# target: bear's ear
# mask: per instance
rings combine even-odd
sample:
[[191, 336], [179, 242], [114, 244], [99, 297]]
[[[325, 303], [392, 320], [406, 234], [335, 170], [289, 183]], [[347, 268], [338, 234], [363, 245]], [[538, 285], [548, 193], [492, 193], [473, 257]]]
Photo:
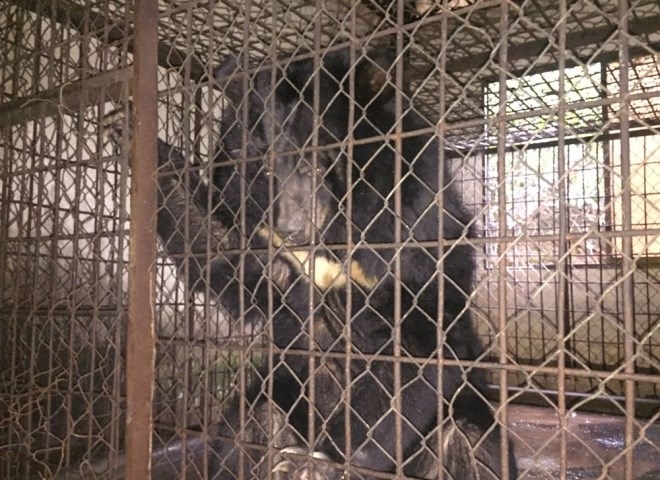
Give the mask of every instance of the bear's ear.
[[[273, 89], [272, 69], [277, 68], [275, 83], [277, 87], [277, 100], [285, 103], [292, 97], [299, 98], [296, 88], [300, 88], [293, 81], [298, 78], [292, 79], [283, 78], [283, 73], [278, 67], [273, 67], [272, 63], [267, 61], [261, 64], [257, 73], [251, 74], [247, 84], [248, 91], [253, 90], [259, 94], [251, 100], [261, 105], [261, 101], [267, 98]], [[245, 76], [242, 58], [232, 54], [226, 58], [222, 64], [213, 71], [214, 78], [226, 96], [235, 106], [240, 104], [246, 95], [245, 86]]]
[[310, 88], [313, 84], [312, 78], [313, 72], [313, 60], [308, 59], [294, 61], [288, 64], [282, 72], [281, 80], [278, 81], [278, 99], [285, 103], [297, 103], [304, 94], [305, 90]]
[[357, 103], [365, 107], [377, 99], [380, 102], [388, 102], [394, 95], [394, 72], [396, 57], [396, 52], [390, 48], [380, 48], [367, 52], [359, 62], [356, 68], [355, 80]]
[[244, 77], [240, 74], [242, 70], [239, 66], [239, 58], [234, 54], [230, 54], [213, 72], [213, 77], [229, 100], [236, 105], [244, 98]]
[[248, 92], [253, 89], [259, 93], [258, 99], [260, 100], [267, 97], [271, 89], [271, 73], [272, 66], [267, 63], [263, 64], [261, 69], [254, 73], [249, 74], [247, 84], [247, 92], [245, 88], [246, 84], [245, 79], [248, 74], [244, 66], [244, 61], [245, 57], [240, 57], [231, 53], [220, 66], [213, 71], [213, 77], [229, 101], [233, 103], [235, 106], [242, 102]]

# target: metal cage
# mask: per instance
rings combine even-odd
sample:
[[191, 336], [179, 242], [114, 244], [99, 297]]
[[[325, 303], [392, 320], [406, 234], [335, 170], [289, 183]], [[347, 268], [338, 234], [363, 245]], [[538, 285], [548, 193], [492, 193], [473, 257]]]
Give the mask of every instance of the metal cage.
[[[0, 84], [0, 384], [0, 478], [144, 478], [151, 462], [152, 478], [213, 478], [214, 450], [206, 445], [198, 459], [185, 455], [225, 421], [228, 398], [241, 398], [239, 427], [231, 441], [249, 443], [243, 428], [263, 421], [272, 428], [278, 406], [269, 406], [263, 418], [256, 415], [247, 395], [250, 384], [262, 382], [269, 393], [274, 381], [261, 367], [276, 368], [286, 352], [272, 344], [272, 323], [258, 328], [228, 314], [206, 277], [195, 285], [182, 281], [198, 265], [223, 255], [223, 243], [214, 236], [214, 196], [208, 192], [206, 218], [190, 214], [198, 192], [188, 190], [196, 177], [204, 187], [214, 183], [214, 154], [227, 140], [218, 120], [230, 105], [215, 72], [233, 54], [247, 75], [240, 77], [246, 99], [255, 86], [256, 71], [283, 69], [305, 59], [320, 68], [327, 56], [347, 48], [356, 64], [373, 47], [394, 51], [397, 65], [387, 72], [394, 97], [410, 99], [396, 111], [409, 109], [429, 122], [424, 133], [441, 144], [441, 160], [450, 164], [451, 184], [474, 219], [470, 226], [476, 235], [455, 240], [476, 250], [474, 289], [466, 300], [484, 350], [476, 359], [455, 361], [462, 369], [485, 371], [497, 423], [515, 450], [519, 479], [586, 478], [638, 480], [660, 477], [660, 5], [654, 0], [293, 0], [136, 1], [0, 0]], [[157, 139], [164, 140], [185, 158], [185, 169], [173, 176], [185, 212], [178, 221], [179, 233], [188, 243], [185, 252], [173, 259], [154, 230], [163, 205], [158, 199]], [[281, 444], [269, 434], [259, 448], [269, 465], [268, 478], [282, 478]], [[400, 446], [391, 470], [368, 478], [404, 478], [408, 473]], [[395, 347], [391, 362], [454, 366], [440, 357], [410, 360]], [[309, 344], [310, 383], [328, 354]], [[376, 139], [400, 153], [400, 129]], [[249, 257], [251, 232], [245, 232], [237, 255]], [[310, 413], [324, 400], [302, 389]], [[364, 474], [345, 460], [342, 479]], [[349, 67], [347, 94], [356, 94], [356, 72]], [[416, 242], [400, 237], [388, 247], [401, 250]], [[332, 300], [309, 293], [309, 302], [332, 306]], [[241, 313], [250, 309], [249, 291], [241, 296]], [[325, 242], [322, 230], [310, 248], [322, 250]], [[452, 241], [439, 241], [424, 248], [451, 248]], [[234, 478], [255, 478], [258, 473], [240, 470]], [[270, 259], [282, 245], [270, 245], [263, 253]], [[427, 477], [452, 478], [442, 467]], [[266, 278], [276, 275], [269, 260], [263, 266]], [[328, 350], [338, 358], [352, 354], [344, 349]], [[406, 313], [399, 312], [392, 331], [396, 332]], [[322, 463], [327, 459], [310, 451], [305, 455]], [[305, 150], [320, 156], [318, 141]], [[349, 152], [351, 139], [338, 140]], [[263, 217], [273, 223], [274, 208]], [[239, 283], [245, 266], [235, 269]]]

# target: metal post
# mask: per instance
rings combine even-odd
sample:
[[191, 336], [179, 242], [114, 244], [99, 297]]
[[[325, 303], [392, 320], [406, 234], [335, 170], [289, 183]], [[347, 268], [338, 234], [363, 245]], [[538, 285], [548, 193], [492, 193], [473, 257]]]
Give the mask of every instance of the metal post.
[[149, 478], [152, 432], [152, 408], [154, 377], [155, 339], [154, 307], [155, 293], [154, 273], [156, 253], [155, 218], [157, 204], [156, 187], [157, 129], [157, 43], [158, 9], [156, 0], [136, 0], [135, 23], [135, 76], [133, 84], [134, 119], [133, 126], [131, 197], [131, 222], [129, 252], [129, 277], [126, 367], [127, 414], [126, 447], [126, 480], [143, 480]]

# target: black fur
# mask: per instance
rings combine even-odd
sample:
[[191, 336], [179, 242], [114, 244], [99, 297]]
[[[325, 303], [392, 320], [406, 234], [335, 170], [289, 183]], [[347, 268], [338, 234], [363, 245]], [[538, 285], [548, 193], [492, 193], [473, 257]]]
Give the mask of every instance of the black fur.
[[[158, 231], [170, 256], [181, 266], [190, 251], [186, 267], [191, 288], [204, 292], [207, 285], [229, 315], [273, 332], [272, 342], [283, 352], [274, 358], [273, 385], [273, 409], [262, 385], [254, 382], [247, 393], [253, 418], [264, 418], [273, 411], [276, 431], [264, 432], [264, 421], [250, 422], [241, 441], [287, 449], [293, 458], [276, 457], [277, 473], [302, 478], [341, 477], [347, 465], [377, 472], [395, 472], [398, 454], [407, 475], [430, 478], [441, 465], [456, 479], [501, 478], [499, 428], [484, 397], [487, 386], [480, 370], [446, 366], [442, 370], [442, 393], [438, 394], [438, 371], [426, 361], [438, 358], [438, 318], [442, 317], [442, 356], [449, 359], [475, 359], [482, 351], [467, 308], [475, 269], [474, 250], [463, 241], [441, 248], [441, 239], [458, 240], [473, 237], [472, 219], [451, 183], [450, 171], [439, 163], [438, 141], [431, 134], [408, 134], [396, 145], [397, 119], [402, 132], [411, 132], [431, 126], [403, 98], [401, 118], [396, 117], [395, 89], [389, 81], [394, 69], [393, 55], [386, 51], [372, 51], [355, 65], [352, 86], [348, 51], [325, 54], [318, 71], [313, 60], [294, 61], [282, 68], [270, 66], [250, 76], [240, 70], [241, 59], [230, 58], [215, 74], [228, 98], [221, 125], [222, 146], [214, 157], [210, 189], [193, 170], [187, 173], [187, 184], [180, 183], [186, 162], [180, 152], [163, 142], [159, 142], [160, 180]], [[238, 398], [225, 407], [226, 421], [213, 427], [211, 478], [233, 478], [241, 469], [264, 479], [269, 473], [263, 449], [255, 448], [242, 457], [233, 438], [238, 430]], [[443, 400], [442, 446], [436, 445], [438, 402]], [[314, 468], [300, 462], [299, 451], [321, 458]], [[397, 336], [403, 359], [397, 373], [394, 360], [381, 357], [394, 355]], [[310, 367], [309, 357], [299, 353], [312, 350], [321, 355]], [[350, 353], [351, 363], [341, 356], [322, 356], [323, 352]], [[511, 478], [515, 478], [515, 460], [510, 455]], [[403, 248], [394, 247], [398, 232]], [[397, 162], [402, 180], [396, 183]], [[444, 281], [439, 278], [438, 265], [442, 266]], [[439, 304], [441, 280], [444, 302]], [[397, 430], [402, 444], [397, 453]], [[347, 252], [347, 241], [356, 247]]]

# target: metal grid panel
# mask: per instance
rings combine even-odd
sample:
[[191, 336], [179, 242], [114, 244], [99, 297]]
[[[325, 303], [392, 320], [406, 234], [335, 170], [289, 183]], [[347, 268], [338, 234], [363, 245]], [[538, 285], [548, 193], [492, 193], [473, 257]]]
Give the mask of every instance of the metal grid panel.
[[[319, 58], [346, 45], [356, 45], [356, 59], [366, 47], [389, 45], [400, 52], [405, 67], [397, 88], [407, 85], [413, 109], [432, 120], [427, 131], [441, 134], [464, 200], [476, 216], [481, 237], [469, 240], [480, 250], [476, 288], [469, 301], [487, 350], [477, 366], [490, 373], [496, 401], [538, 403], [558, 416], [560, 429], [543, 440], [524, 435], [530, 428], [512, 407], [508, 416], [522, 478], [634, 478], [659, 466], [633, 460], [657, 455], [658, 367], [658, 233], [660, 73], [657, 67], [660, 15], [657, 2], [530, 1], [370, 2], [159, 2], [159, 134], [190, 160], [177, 187], [189, 212], [195, 209], [190, 174], [213, 178], [208, 158], [225, 139], [217, 121], [227, 104], [220, 90], [205, 77], [232, 52], [250, 61], [251, 73], [273, 62], [286, 66], [301, 58]], [[3, 67], [2, 146], [2, 337], [12, 340], [2, 351], [3, 381], [0, 436], [10, 448], [1, 449], [2, 474], [14, 479], [74, 466], [84, 451], [90, 477], [115, 478], [122, 433], [119, 422], [123, 396], [121, 319], [126, 306], [127, 178], [124, 156], [103, 142], [100, 121], [124, 76], [112, 76], [130, 62], [132, 6], [106, 0], [83, 5], [43, 2], [7, 3], [0, 26], [8, 32]], [[212, 425], [228, 420], [227, 404], [256, 380], [272, 386], [273, 379], [257, 367], [278, 362], [279, 353], [269, 341], [273, 332], [253, 330], [242, 318], [229, 319], [209, 285], [197, 289], [180, 280], [198, 262], [209, 262], [223, 250], [211, 220], [186, 213], [181, 225], [190, 244], [204, 243], [203, 254], [160, 259], [157, 270], [157, 351], [154, 414], [157, 444], [180, 450], [181, 432], [188, 432], [189, 449], [199, 448], [198, 425], [208, 434], [218, 433]], [[579, 409], [608, 410], [625, 418], [614, 438], [627, 437], [616, 450], [593, 451], [593, 465], [575, 464], [569, 450], [587, 445], [587, 435], [568, 420]], [[280, 417], [274, 404], [264, 413], [245, 401], [235, 438], [240, 442], [261, 423], [264, 438], [255, 438], [271, 467], [281, 459], [275, 450], [293, 440], [285, 427], [278, 437], [265, 433]], [[170, 468], [203, 476], [218, 454], [204, 442], [202, 459], [171, 458], [157, 448], [154, 478]], [[96, 92], [95, 101], [76, 103], [78, 80]], [[39, 111], [24, 99], [46, 99], [56, 109]], [[545, 458], [550, 444], [558, 444], [559, 458]], [[247, 313], [251, 300], [244, 296], [240, 308]], [[236, 473], [237, 478], [251, 478], [255, 472]]]
[[[128, 227], [126, 163], [104, 139], [100, 126], [111, 99], [119, 99], [121, 71], [129, 62], [121, 48], [127, 38], [111, 45], [103, 34], [115, 27], [115, 23], [94, 21], [91, 10], [80, 9], [84, 16], [36, 2], [1, 2], [0, 27], [4, 41], [1, 48], [2, 115], [0, 189], [2, 193], [2, 225], [0, 245], [0, 336], [3, 340], [0, 357], [2, 391], [0, 399], [0, 478], [49, 478], [63, 467], [73, 467], [90, 454], [103, 456], [112, 464], [117, 463], [124, 430], [123, 324], [126, 301]], [[114, 22], [123, 23], [120, 9]]]

